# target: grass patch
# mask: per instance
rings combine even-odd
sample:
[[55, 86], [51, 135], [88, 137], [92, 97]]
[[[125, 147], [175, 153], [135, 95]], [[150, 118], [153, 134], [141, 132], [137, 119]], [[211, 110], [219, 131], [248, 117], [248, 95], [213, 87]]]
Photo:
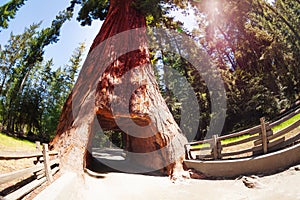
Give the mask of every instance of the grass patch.
[[251, 135], [250, 134], [247, 134], [243, 135], [235, 137], [222, 140], [221, 139], [221, 144], [226, 144], [239, 141], [245, 139], [249, 138]]
[[31, 142], [30, 141], [17, 138], [5, 135], [6, 134], [0, 133], [0, 150], [5, 151], [14, 151], [18, 150], [29, 151], [37, 149], [35, 143]]
[[297, 121], [299, 121], [300, 119], [300, 113], [298, 114], [286, 121], [272, 128], [273, 132], [277, 132], [289, 126]]
[[193, 149], [202, 148], [209, 147], [211, 146], [207, 143], [203, 144], [201, 144], [191, 145], [191, 148]]

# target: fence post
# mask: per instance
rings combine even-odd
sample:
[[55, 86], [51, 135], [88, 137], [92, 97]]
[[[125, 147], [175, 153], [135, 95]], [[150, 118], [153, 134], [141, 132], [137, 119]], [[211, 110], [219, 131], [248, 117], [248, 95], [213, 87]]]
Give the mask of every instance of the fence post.
[[273, 131], [270, 126], [270, 123], [266, 123], [266, 131], [267, 137], [268, 137], [272, 135], [273, 135]]
[[221, 140], [218, 139], [217, 142], [217, 153], [218, 159], [222, 159], [222, 147]]
[[36, 149], [37, 151], [41, 151], [40, 142], [41, 141], [37, 141], [35, 142], [36, 144]]
[[260, 117], [261, 127], [261, 132], [262, 142], [263, 148], [263, 152], [265, 155], [268, 151], [268, 147], [267, 134], [267, 133], [265, 121], [265, 119], [263, 116], [261, 119]]
[[190, 160], [191, 159], [190, 152], [190, 147], [187, 143], [185, 146], [184, 144], [185, 152], [185, 159]]
[[48, 144], [43, 144], [43, 151], [44, 165], [46, 177], [48, 182], [51, 182], [49, 183], [53, 182], [53, 178], [52, 176], [50, 162], [49, 155]]
[[213, 138], [212, 136], [213, 141], [212, 146], [213, 144], [212, 151], [214, 160], [218, 159], [219, 158], [218, 151], [218, 136], [217, 135], [213, 135]]

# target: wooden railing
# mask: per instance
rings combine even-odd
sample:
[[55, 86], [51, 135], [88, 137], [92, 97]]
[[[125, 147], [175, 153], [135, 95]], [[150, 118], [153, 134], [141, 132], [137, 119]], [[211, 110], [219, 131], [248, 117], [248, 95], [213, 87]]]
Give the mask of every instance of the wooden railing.
[[47, 143], [42, 145], [42, 151], [40, 148], [41, 144], [37, 141], [37, 151], [25, 153], [23, 152], [12, 152], [14, 153], [6, 152], [0, 152], [0, 160], [22, 159], [35, 158], [37, 159], [34, 162], [34, 166], [16, 171], [4, 174], [0, 174], [0, 185], [9, 183], [13, 181], [25, 179], [30, 181], [27, 182], [20, 187], [18, 186], [22, 181], [9, 186], [2, 191], [6, 190], [8, 194], [0, 198], [6, 200], [15, 199], [19, 199], [32, 191], [44, 183], [47, 182], [51, 183], [53, 180], [53, 175], [59, 171], [59, 164], [58, 153], [53, 151], [49, 151]]
[[[300, 140], [300, 132], [288, 137], [288, 133], [293, 130], [300, 126], [300, 120], [295, 122], [287, 127], [275, 133], [274, 134], [272, 128], [290, 119], [296, 115], [300, 113], [300, 109], [299, 109], [283, 117], [279, 120], [271, 123], [265, 122], [264, 118], [260, 119], [261, 124], [252, 128], [228, 135], [219, 137], [217, 135], [213, 135], [213, 137], [202, 141], [192, 142], [185, 145], [186, 155], [186, 159], [214, 160], [240, 158], [247, 157], [264, 154], [276, 151], [291, 145]], [[241, 137], [241, 140], [236, 138]]]

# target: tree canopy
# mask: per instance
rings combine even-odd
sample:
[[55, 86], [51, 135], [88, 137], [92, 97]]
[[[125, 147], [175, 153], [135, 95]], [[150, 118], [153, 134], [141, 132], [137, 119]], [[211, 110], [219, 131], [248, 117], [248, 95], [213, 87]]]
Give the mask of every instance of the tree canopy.
[[[187, 0], [180, 1], [178, 0], [166, 0], [162, 1], [158, 0], [137, 0], [133, 2], [133, 6], [142, 13], [143, 13], [145, 17], [150, 17], [156, 23], [162, 21], [165, 14], [169, 12], [168, 10], [176, 6], [180, 8], [184, 8], [187, 4]], [[104, 20], [107, 14], [110, 4], [110, 0], [72, 0], [70, 7], [74, 7], [78, 3], [81, 7], [77, 19], [82, 25], [90, 25], [93, 20], [97, 19]]]
[[20, 7], [24, 5], [27, 0], [12, 0], [10, 1], [4, 5], [0, 7], [0, 14], [1, 12], [0, 19], [0, 27], [5, 28], [9, 27], [8, 26], [8, 22], [15, 17], [16, 14]]

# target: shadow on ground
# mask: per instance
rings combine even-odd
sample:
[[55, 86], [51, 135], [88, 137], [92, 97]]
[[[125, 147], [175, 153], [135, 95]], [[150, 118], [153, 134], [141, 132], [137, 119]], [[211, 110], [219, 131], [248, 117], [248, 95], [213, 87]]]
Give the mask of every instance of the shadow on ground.
[[122, 149], [113, 149], [103, 148], [105, 149], [97, 148], [93, 148], [92, 151], [92, 159], [89, 165], [88, 167], [87, 165], [88, 170], [91, 170], [92, 172], [101, 174], [114, 172], [119, 173], [136, 174], [140, 174], [152, 176], [163, 176], [160, 171], [155, 171], [151, 170], [132, 162], [128, 159], [127, 160], [126, 155]]

